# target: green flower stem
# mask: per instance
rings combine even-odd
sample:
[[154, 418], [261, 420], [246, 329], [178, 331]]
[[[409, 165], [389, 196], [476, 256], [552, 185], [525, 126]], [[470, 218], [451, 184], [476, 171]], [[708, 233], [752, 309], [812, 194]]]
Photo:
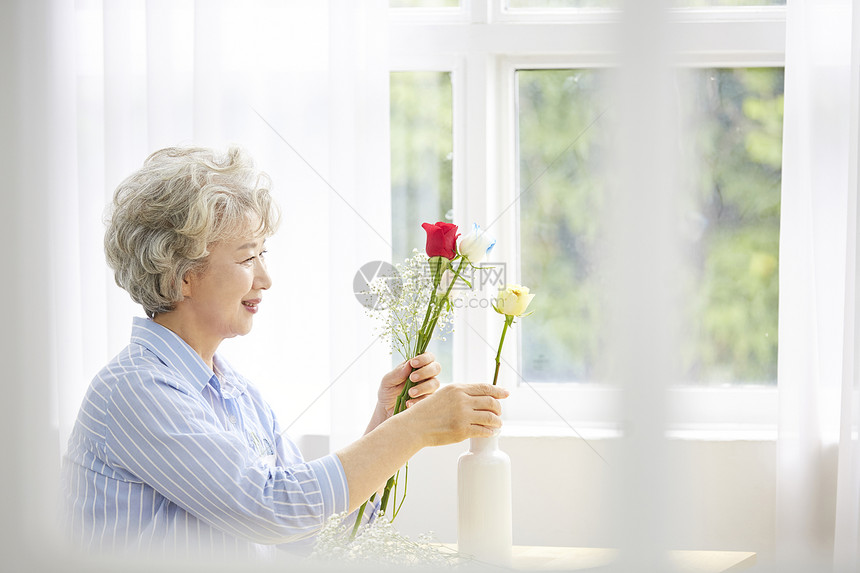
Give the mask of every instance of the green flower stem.
[[[417, 345], [421, 343], [421, 341], [424, 337], [424, 331], [428, 324], [433, 313], [435, 297], [435, 292], [441, 280], [441, 275], [440, 271], [442, 266], [441, 262], [437, 262], [434, 270], [433, 287], [433, 295], [432, 293], [420, 330], [419, 328]], [[416, 357], [420, 352], [416, 352]]]
[[513, 324], [514, 316], [509, 315], [505, 315], [505, 323], [502, 332], [497, 353], [495, 360], [495, 369], [493, 381], [493, 385], [496, 385], [497, 383], [500, 367], [501, 355], [502, 349], [505, 339], [507, 329]]
[[[466, 262], [465, 258], [460, 257], [458, 266], [444, 296], [440, 298], [436, 296], [436, 290], [441, 281], [443, 272], [452, 261], [430, 261], [433, 268], [433, 290], [422, 325], [418, 332], [418, 337], [413, 357], [423, 354], [426, 350], [436, 326], [443, 303], [447, 300], [456, 281], [460, 276]], [[409, 390], [416, 384], [408, 377], [403, 388], [396, 399], [394, 411], [392, 415], [396, 415], [406, 409], [406, 404], [409, 398]], [[398, 473], [388, 479], [384, 488], [380, 504], [380, 513], [384, 515], [392, 490], [396, 485]], [[353, 531], [356, 532], [361, 515], [358, 515]], [[401, 507], [406, 493], [406, 483], [401, 498]], [[396, 516], [400, 507], [396, 507], [392, 519]]]
[[[434, 293], [428, 306], [422, 326], [419, 331], [415, 352], [413, 357], [424, 353], [432, 338], [432, 334], [438, 321], [438, 317], [441, 311], [441, 302], [436, 301], [435, 291], [441, 279], [441, 274], [442, 264], [436, 264], [434, 274]], [[400, 413], [405, 409], [409, 391], [415, 384], [408, 378], [395, 404], [394, 414]], [[455, 282], [460, 276], [466, 260], [461, 258], [454, 277], [449, 285], [447, 290], [441, 301], [446, 300], [449, 296]]]
[[389, 478], [386, 483], [381, 500], [380, 507], [380, 513], [384, 514], [392, 489], [396, 482], [396, 474]]
[[[460, 262], [444, 296], [440, 298], [436, 296], [436, 291], [441, 281], [442, 274], [447, 268], [442, 271], [442, 263], [436, 267], [442, 272], [436, 272], [434, 279], [433, 290], [423, 324], [419, 331], [415, 355], [419, 355], [425, 352], [436, 326], [442, 307], [442, 303], [447, 300], [456, 281], [460, 277], [463, 266], [466, 261], [465, 258], [460, 258]], [[453, 260], [445, 265], [447, 267]]]
[[[419, 347], [416, 355], [425, 352], [430, 340], [432, 339], [432, 334], [435, 329], [441, 309], [442, 303], [447, 300], [454, 285], [461, 274], [463, 267], [466, 262], [466, 258], [461, 258], [458, 266], [444, 296], [436, 303], [436, 307], [431, 324], [428, 329], [419, 336]], [[431, 298], [431, 305], [435, 302], [435, 293], [434, 291], [434, 298]]]
[[351, 533], [351, 539], [354, 539], [361, 522], [367, 504], [375, 499], [377, 493], [374, 493], [369, 499], [365, 501], [359, 509], [357, 515], [356, 520]]
[[404, 483], [403, 492], [401, 497], [400, 504], [395, 507], [392, 517], [392, 520], [397, 516], [402, 506], [406, 496], [408, 484], [408, 471], [409, 467], [408, 462], [405, 467], [404, 478]]
[[[406, 409], [406, 402], [409, 398], [408, 394], [409, 390], [416, 384], [408, 377], [401, 392], [397, 397], [393, 414], [394, 415], [399, 413]], [[413, 368], [412, 373], [416, 370]]]

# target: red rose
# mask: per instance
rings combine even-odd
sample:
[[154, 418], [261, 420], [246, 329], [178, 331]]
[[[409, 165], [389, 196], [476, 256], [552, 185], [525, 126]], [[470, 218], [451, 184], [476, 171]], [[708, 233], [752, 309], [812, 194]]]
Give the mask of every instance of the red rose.
[[457, 225], [443, 222], [438, 222], [434, 224], [424, 223], [421, 225], [427, 233], [426, 254], [430, 257], [440, 256], [451, 260], [455, 257], [456, 251], [456, 241], [459, 236]]

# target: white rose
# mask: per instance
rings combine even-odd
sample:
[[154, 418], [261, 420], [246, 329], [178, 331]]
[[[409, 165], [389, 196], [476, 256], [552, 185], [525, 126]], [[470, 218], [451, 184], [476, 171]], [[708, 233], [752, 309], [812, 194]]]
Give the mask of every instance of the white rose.
[[480, 226], [475, 223], [471, 232], [465, 236], [460, 238], [458, 246], [459, 254], [466, 258], [470, 264], [475, 265], [484, 261], [491, 251], [495, 244], [496, 240], [481, 230]]

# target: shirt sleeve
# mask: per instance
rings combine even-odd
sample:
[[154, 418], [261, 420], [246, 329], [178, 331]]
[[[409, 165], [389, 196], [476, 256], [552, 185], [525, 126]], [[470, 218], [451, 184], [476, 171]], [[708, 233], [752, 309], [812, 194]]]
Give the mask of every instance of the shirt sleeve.
[[175, 387], [152, 371], [134, 371], [122, 375], [108, 402], [106, 448], [111, 462], [133, 474], [171, 501], [205, 522], [232, 535], [263, 544], [283, 543], [302, 539], [317, 533], [330, 515], [346, 511], [348, 505], [348, 488], [342, 466], [334, 454], [312, 461], [272, 467], [258, 461], [256, 454], [235, 434], [223, 428], [201, 395]]
[[[362, 516], [362, 523], [367, 524], [371, 523], [376, 519], [381, 503], [378, 495], [377, 498], [372, 502], [368, 502]], [[358, 513], [358, 509], [349, 515], [348, 521], [354, 524], [354, 520]]]

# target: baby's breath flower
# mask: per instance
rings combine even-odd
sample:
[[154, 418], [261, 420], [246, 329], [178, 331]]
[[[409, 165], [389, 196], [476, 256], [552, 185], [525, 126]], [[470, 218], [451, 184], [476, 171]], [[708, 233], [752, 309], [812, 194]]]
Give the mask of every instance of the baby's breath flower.
[[[376, 277], [368, 286], [368, 300], [377, 301], [368, 312], [377, 319], [377, 335], [387, 340], [392, 350], [396, 350], [405, 360], [409, 360], [425, 352], [430, 341], [444, 336], [449, 331], [454, 306], [451, 301], [452, 290], [458, 280], [470, 284], [461, 274], [468, 261], [458, 254], [452, 258], [440, 256], [428, 257], [425, 253], [415, 250], [412, 257], [395, 266], [398, 280], [392, 281], [392, 277]], [[396, 501], [398, 473], [387, 480], [380, 499], [380, 513], [384, 515], [392, 496]], [[405, 410], [409, 397], [408, 393], [414, 382], [408, 377], [404, 382], [395, 402], [393, 413], [395, 415]], [[395, 501], [391, 519], [396, 517], [399, 507]], [[359, 519], [354, 522], [353, 536], [357, 531]], [[366, 501], [359, 511], [359, 515], [363, 514]], [[406, 488], [404, 484], [402, 496], [406, 496]], [[446, 275], [445, 286], [440, 288]]]
[[398, 570], [404, 567], [429, 568], [452, 567], [457, 564], [458, 556], [456, 552], [441, 545], [433, 538], [432, 533], [422, 534], [415, 542], [397, 531], [388, 519], [379, 518], [369, 524], [360, 526], [354, 538], [350, 536], [352, 525], [345, 523], [346, 513], [331, 516], [319, 534], [310, 558], [322, 561], [361, 563], [369, 565], [384, 565]]
[[[367, 294], [374, 300], [380, 301], [376, 306], [367, 310], [368, 315], [376, 320], [375, 334], [389, 342], [392, 352], [396, 351], [405, 361], [417, 355], [418, 334], [421, 329], [430, 297], [434, 296], [433, 281], [429, 259], [426, 254], [415, 249], [412, 257], [394, 265], [401, 280], [396, 288], [392, 288], [390, 278], [378, 277], [371, 281]], [[438, 329], [432, 333], [434, 339], [442, 339], [445, 334], [450, 332], [450, 325], [453, 314], [453, 308], [450, 304], [444, 306], [439, 314]]]

